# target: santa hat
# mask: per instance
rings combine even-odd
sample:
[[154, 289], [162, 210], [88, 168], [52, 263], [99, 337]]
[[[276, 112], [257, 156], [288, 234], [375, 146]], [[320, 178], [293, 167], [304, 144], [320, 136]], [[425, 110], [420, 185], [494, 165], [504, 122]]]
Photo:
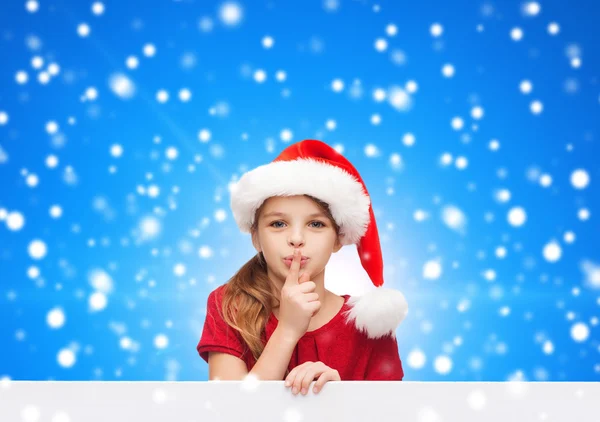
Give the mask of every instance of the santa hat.
[[231, 188], [231, 208], [237, 224], [242, 232], [249, 233], [257, 210], [266, 199], [275, 196], [309, 195], [328, 203], [332, 215], [340, 229], [340, 240], [343, 245], [356, 244], [361, 263], [376, 288], [358, 297], [352, 297], [347, 301], [351, 308], [347, 313], [349, 321], [354, 321], [355, 326], [372, 339], [389, 335], [395, 336], [395, 331], [408, 312], [408, 306], [403, 294], [399, 290], [383, 288], [383, 263], [378, 232], [369, 194], [363, 181], [355, 167], [342, 155], [326, 144], [317, 140], [304, 140], [286, 147], [271, 163], [256, 168], [244, 174]]

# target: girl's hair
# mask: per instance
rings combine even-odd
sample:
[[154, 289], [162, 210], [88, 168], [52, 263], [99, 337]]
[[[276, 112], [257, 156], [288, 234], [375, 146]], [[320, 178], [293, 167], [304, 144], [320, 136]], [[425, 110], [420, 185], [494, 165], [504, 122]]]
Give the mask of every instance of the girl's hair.
[[[262, 251], [253, 257], [239, 269], [233, 277], [229, 279], [225, 286], [221, 309], [224, 319], [228, 325], [238, 331], [249, 348], [254, 358], [258, 360], [264, 349], [261, 337], [273, 308], [279, 307], [279, 300], [274, 293], [273, 287], [267, 275], [267, 267]], [[333, 217], [327, 203], [309, 195], [304, 195], [314, 201], [328, 218], [339, 237], [340, 229]], [[258, 220], [265, 203], [263, 203], [256, 212], [254, 221], [251, 230], [254, 235], [258, 229]]]

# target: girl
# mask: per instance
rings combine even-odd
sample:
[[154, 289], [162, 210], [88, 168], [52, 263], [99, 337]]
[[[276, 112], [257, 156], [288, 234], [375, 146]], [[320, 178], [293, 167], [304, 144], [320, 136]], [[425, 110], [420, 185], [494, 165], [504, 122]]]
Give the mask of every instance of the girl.
[[[403, 372], [395, 331], [409, 309], [401, 291], [379, 287], [383, 284], [383, 265], [377, 229], [369, 195], [359, 174], [349, 161], [325, 143], [315, 140], [305, 140], [287, 147], [273, 162], [245, 173], [231, 190], [231, 208], [240, 230], [251, 234], [252, 244], [258, 253], [249, 261], [226, 283], [208, 294], [207, 314], [197, 351], [209, 366], [209, 379], [240, 380], [250, 373], [261, 380], [284, 380], [293, 393], [307, 394], [310, 384], [317, 379], [312, 392], [317, 393], [327, 381], [356, 380], [403, 380]], [[344, 246], [356, 244], [360, 260], [376, 288], [359, 297], [339, 296], [324, 288], [324, 270], [330, 257]]]

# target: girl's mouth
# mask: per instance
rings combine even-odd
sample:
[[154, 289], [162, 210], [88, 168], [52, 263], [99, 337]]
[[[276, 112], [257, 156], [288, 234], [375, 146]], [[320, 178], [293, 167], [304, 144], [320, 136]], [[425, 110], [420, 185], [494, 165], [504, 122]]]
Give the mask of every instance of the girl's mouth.
[[[286, 264], [288, 268], [290, 268], [293, 261], [292, 259], [283, 259], [284, 263]], [[301, 268], [305, 266], [308, 261], [308, 259], [301, 259], [300, 266]]]

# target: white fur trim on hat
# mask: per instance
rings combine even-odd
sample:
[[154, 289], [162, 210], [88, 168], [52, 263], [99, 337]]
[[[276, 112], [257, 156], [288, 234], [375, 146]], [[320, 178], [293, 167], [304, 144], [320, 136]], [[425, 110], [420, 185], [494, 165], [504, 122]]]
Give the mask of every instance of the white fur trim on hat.
[[388, 335], [395, 336], [395, 331], [407, 314], [408, 310], [408, 304], [403, 294], [397, 290], [380, 287], [371, 290], [360, 296], [353, 296], [349, 298], [347, 303], [351, 306], [350, 310], [346, 311], [348, 323], [353, 321], [357, 329], [366, 333], [368, 337], [374, 339]]
[[366, 232], [370, 219], [370, 198], [363, 188], [362, 182], [340, 167], [309, 158], [290, 161], [276, 161], [258, 167], [244, 174], [231, 188], [231, 208], [235, 219], [241, 231], [249, 233], [254, 220], [256, 211], [267, 198], [274, 196], [310, 195], [328, 203], [333, 217], [340, 228], [341, 245], [357, 244]]

